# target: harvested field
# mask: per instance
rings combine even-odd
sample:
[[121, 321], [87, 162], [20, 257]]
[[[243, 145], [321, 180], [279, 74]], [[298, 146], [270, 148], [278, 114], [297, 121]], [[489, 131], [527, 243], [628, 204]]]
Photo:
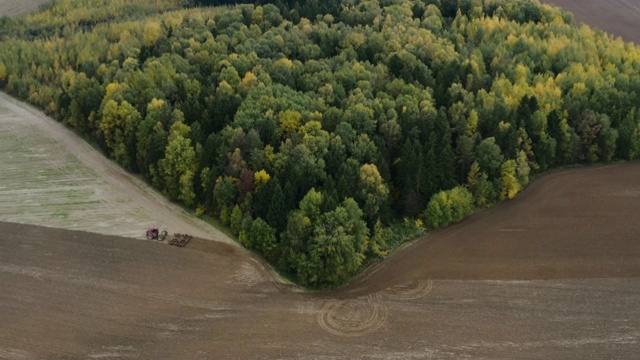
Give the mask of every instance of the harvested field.
[[11, 17], [15, 17], [25, 15], [30, 13], [39, 9], [39, 7], [52, 2], [52, 0], [2, 0], [0, 3], [0, 17], [5, 16]]
[[631, 41], [640, 44], [640, 33], [639, 29], [640, 19], [640, 0], [544, 0], [542, 1], [559, 6], [574, 14], [574, 19], [579, 23], [581, 22], [593, 27], [601, 29], [615, 37], [620, 37], [625, 41]]
[[[319, 359], [526, 358], [633, 358], [640, 348], [640, 269], [640, 223], [635, 219], [640, 212], [640, 163], [594, 167], [553, 173], [536, 181], [516, 199], [477, 214], [459, 224], [428, 235], [370, 268], [348, 286], [330, 293], [309, 293], [276, 280], [271, 271], [243, 250], [232, 244], [195, 237], [183, 249], [155, 241], [143, 241], [76, 230], [95, 230], [95, 220], [104, 217], [102, 231], [116, 235], [143, 233], [135, 223], [120, 223], [116, 209], [132, 214], [162, 208], [163, 218], [179, 227], [194, 226], [189, 215], [174, 209], [135, 178], [122, 173], [53, 121], [3, 95], [0, 99], [0, 166], [6, 170], [0, 178], [0, 321], [0, 359], [211, 359]], [[58, 208], [70, 213], [66, 220], [53, 215]], [[138, 220], [154, 216], [152, 211]], [[132, 210], [141, 202], [148, 205]], [[124, 192], [127, 202], [117, 196]]]
[[[349, 292], [356, 293], [361, 286], [366, 294], [406, 280], [428, 279], [475, 280], [490, 279], [508, 281], [637, 277], [640, 273], [640, 224], [637, 220], [640, 209], [640, 162], [626, 164], [588, 167], [551, 173], [533, 183], [515, 199], [473, 215], [454, 226], [428, 234], [425, 238], [394, 254], [363, 275], [363, 279], [349, 284]], [[393, 279], [392, 274], [398, 274], [399, 279]]]
[[[275, 281], [268, 270], [236, 247], [211, 241], [192, 240], [186, 248], [87, 233], [0, 222], [0, 287], [10, 290], [0, 293], [0, 322], [10, 325], [0, 328], [0, 354], [6, 358], [268, 358], [279, 359], [434, 358], [632, 358], [640, 345], [640, 258], [636, 224], [626, 221], [640, 210], [639, 188], [627, 182], [640, 174], [640, 164], [561, 172], [538, 180], [519, 199], [481, 213], [464, 222], [420, 240], [364, 274], [351, 285], [332, 293], [306, 293]], [[579, 221], [586, 230], [575, 231]], [[591, 190], [588, 196], [581, 196], [583, 190]]]
[[16, 101], [5, 94], [0, 92], [0, 168], [3, 172], [0, 178], [0, 221], [16, 222], [144, 239], [146, 228], [154, 224], [165, 228], [171, 233], [176, 232], [187, 233], [198, 237], [233, 243], [228, 237], [212, 226], [192, 216], [181, 208], [169, 202], [139, 179], [123, 170], [62, 125], [45, 116], [36, 109]]

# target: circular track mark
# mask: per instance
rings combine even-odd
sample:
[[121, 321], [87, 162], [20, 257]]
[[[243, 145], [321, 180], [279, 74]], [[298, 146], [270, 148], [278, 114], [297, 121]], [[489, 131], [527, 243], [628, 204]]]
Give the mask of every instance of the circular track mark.
[[256, 285], [264, 280], [260, 272], [251, 264], [244, 262], [236, 272], [233, 276], [233, 282], [243, 285], [250, 286]]
[[433, 280], [415, 280], [413, 281], [393, 286], [385, 290], [385, 294], [388, 298], [396, 300], [412, 300], [421, 298], [425, 296], [432, 290], [433, 284]]
[[348, 300], [328, 300], [322, 307], [317, 317], [318, 325], [331, 334], [346, 337], [356, 337], [371, 333], [378, 330], [385, 324], [388, 313], [386, 306], [382, 301], [379, 294], [375, 294], [365, 297]]

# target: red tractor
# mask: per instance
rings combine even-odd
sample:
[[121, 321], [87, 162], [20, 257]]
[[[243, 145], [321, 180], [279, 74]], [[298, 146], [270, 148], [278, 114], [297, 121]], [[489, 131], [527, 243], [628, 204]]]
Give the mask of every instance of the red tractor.
[[159, 230], [158, 226], [153, 226], [146, 231], [146, 235], [147, 239], [151, 240], [153, 239], [157, 239], [160, 241], [164, 240], [164, 239], [167, 235], [167, 231], [165, 230]]

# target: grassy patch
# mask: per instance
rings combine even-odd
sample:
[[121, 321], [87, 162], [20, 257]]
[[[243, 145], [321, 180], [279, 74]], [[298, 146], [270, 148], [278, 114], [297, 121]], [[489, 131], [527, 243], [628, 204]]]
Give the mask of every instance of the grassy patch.
[[406, 220], [392, 224], [390, 227], [392, 230], [391, 237], [387, 241], [388, 250], [392, 251], [398, 248], [402, 245], [415, 239], [421, 235], [425, 233], [424, 229], [416, 225], [415, 220], [407, 219]]
[[[216, 218], [206, 215], [200, 215], [199, 218], [216, 228], [224, 234], [235, 241], [235, 242], [239, 242], [238, 241], [237, 237], [233, 234], [232, 229], [228, 226], [224, 225], [220, 220], [221, 219]], [[190, 211], [192, 210], [187, 210]]]
[[69, 218], [69, 211], [61, 209], [58, 209], [52, 213], [51, 216], [56, 219], [63, 219], [65, 220]]

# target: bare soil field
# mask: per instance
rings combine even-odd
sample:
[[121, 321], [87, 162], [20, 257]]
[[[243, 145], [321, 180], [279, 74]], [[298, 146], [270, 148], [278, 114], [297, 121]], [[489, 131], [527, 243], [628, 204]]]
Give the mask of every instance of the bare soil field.
[[[217, 230], [170, 203], [139, 180], [108, 161], [72, 133], [35, 110], [0, 93], [0, 359], [492, 359], [496, 358], [561, 359], [633, 359], [640, 351], [640, 306], [640, 163], [584, 168], [552, 173], [535, 181], [516, 199], [473, 215], [459, 224], [425, 236], [373, 266], [345, 287], [329, 293], [306, 292], [277, 280], [271, 271]], [[576, 19], [636, 42], [640, 0], [578, 1], [551, 0], [576, 14]], [[197, 236], [185, 248], [167, 247], [166, 242], [138, 241], [149, 224], [163, 225], [171, 232], [187, 232]], [[12, 15], [17, 2], [6, 0], [0, 4], [0, 15]], [[34, 2], [22, 1], [20, 11]]]
[[[167, 202], [136, 178], [122, 171], [66, 129], [29, 107], [1, 94], [0, 103], [0, 290], [0, 359], [297, 359], [632, 358], [640, 351], [640, 226], [640, 163], [594, 167], [552, 173], [534, 182], [516, 199], [481, 212], [449, 228], [429, 234], [373, 266], [347, 286], [332, 292], [307, 292], [277, 280], [269, 268], [213, 229]], [[140, 237], [149, 220], [170, 224], [174, 228], [200, 234], [183, 249], [152, 241], [137, 241], [122, 236]]]
[[0, 17], [5, 16], [11, 17], [15, 17], [25, 15], [37, 10], [43, 5], [52, 2], [52, 0], [2, 0], [0, 3]]
[[620, 37], [625, 41], [631, 41], [640, 44], [640, 0], [541, 0], [544, 2], [550, 3], [561, 7], [574, 14], [574, 18], [578, 23], [582, 22], [592, 27], [601, 29], [615, 37]]
[[634, 358], [640, 349], [640, 222], [636, 221], [640, 210], [640, 163], [557, 172], [536, 181], [517, 199], [477, 214], [459, 224], [424, 237], [370, 269], [348, 286], [330, 293], [305, 292], [274, 280], [269, 270], [236, 246], [196, 238], [183, 249], [161, 243], [12, 223], [0, 223], [0, 331], [0, 359], [328, 359], [523, 358]]

